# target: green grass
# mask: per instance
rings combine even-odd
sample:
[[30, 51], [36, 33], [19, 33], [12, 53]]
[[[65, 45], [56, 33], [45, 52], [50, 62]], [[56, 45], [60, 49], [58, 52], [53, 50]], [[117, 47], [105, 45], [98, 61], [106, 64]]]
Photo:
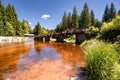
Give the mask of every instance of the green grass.
[[71, 43], [75, 44], [75, 40], [71, 39], [65, 39], [63, 40], [67, 43]]
[[101, 41], [95, 40], [88, 40], [90, 41], [86, 41], [81, 44], [81, 45], [85, 50], [85, 54], [86, 64], [85, 69], [86, 67], [86, 72], [87, 80], [119, 80], [120, 78], [119, 73], [120, 75], [118, 60], [118, 52], [116, 50], [114, 45], [113, 44], [109, 44]]
[[67, 43], [71, 43], [75, 44], [75, 40], [76, 42], [75, 38], [76, 40], [75, 35], [71, 36], [69, 38], [65, 38], [64, 41]]

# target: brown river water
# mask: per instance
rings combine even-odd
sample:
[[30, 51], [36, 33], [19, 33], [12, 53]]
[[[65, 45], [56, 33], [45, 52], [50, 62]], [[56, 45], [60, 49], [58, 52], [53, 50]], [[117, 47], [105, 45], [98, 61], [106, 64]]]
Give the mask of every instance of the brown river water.
[[84, 67], [84, 54], [81, 47], [78, 45], [65, 43], [49, 42], [51, 43], [45, 42], [34, 42], [33, 41], [29, 42], [16, 44], [2, 44], [2, 46], [0, 46], [0, 80], [70, 80], [70, 77], [75, 76], [76, 76], [79, 71], [78, 68], [83, 67]]

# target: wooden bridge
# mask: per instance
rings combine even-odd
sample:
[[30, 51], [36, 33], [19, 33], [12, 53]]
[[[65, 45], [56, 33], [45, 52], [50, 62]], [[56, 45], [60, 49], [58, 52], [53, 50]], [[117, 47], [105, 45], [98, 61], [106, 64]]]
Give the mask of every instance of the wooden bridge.
[[64, 42], [64, 39], [69, 37], [71, 35], [75, 35], [76, 37], [76, 44], [80, 44], [89, 37], [87, 35], [86, 37], [85, 29], [79, 29], [74, 28], [70, 29], [67, 29], [62, 32], [58, 33], [52, 32], [46, 35], [35, 36], [34, 39], [36, 41], [50, 41], [50, 38], [55, 38], [56, 40], [56, 42]]

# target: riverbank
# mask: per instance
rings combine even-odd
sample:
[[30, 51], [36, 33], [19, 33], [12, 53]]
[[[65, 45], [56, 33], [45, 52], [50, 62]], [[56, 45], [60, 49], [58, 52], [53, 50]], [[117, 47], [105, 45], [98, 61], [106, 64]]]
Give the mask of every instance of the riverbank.
[[25, 41], [25, 37], [8, 37], [0, 36], [0, 43], [4, 43], [13, 42], [24, 42]]
[[86, 72], [86, 77], [90, 79], [90, 80], [94, 80], [98, 79], [101, 80], [105, 79], [108, 80], [106, 79], [119, 80], [120, 78], [120, 62], [119, 58], [120, 54], [119, 52], [120, 52], [119, 48], [120, 50], [120, 45], [118, 44], [105, 42], [101, 40], [95, 39], [90, 39], [92, 40], [84, 41], [81, 45], [83, 48], [85, 52], [85, 58], [86, 58], [85, 60], [86, 64], [85, 68]]
[[33, 37], [19, 37], [15, 36], [11, 37], [13, 36], [8, 37], [0, 36], [0, 44], [5, 43], [19, 43], [31, 40], [33, 40]]

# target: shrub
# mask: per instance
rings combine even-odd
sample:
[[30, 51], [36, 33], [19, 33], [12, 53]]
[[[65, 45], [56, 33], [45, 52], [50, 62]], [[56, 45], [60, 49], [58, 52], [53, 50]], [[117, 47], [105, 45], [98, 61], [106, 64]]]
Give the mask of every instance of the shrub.
[[117, 62], [117, 53], [113, 45], [104, 43], [104, 42], [96, 40], [89, 40], [91, 41], [86, 41], [80, 45], [85, 49], [85, 51], [86, 67], [85, 65], [86, 70], [87, 80], [114, 80], [115, 78], [119, 78], [114, 76], [114, 75], [118, 75], [116, 73], [116, 69], [115, 65]]
[[120, 35], [115, 38], [116, 42], [116, 43], [120, 44]]
[[116, 18], [112, 20], [112, 22], [107, 23], [103, 23], [103, 24], [100, 31], [100, 38], [110, 41], [114, 41], [117, 36], [120, 35], [120, 16], [116, 16]]
[[86, 32], [89, 32], [87, 33], [92, 32], [99, 32], [99, 29], [98, 28], [93, 26], [89, 26], [86, 30]]
[[118, 62], [120, 65], [120, 44], [115, 44], [115, 48], [118, 53], [118, 60], [119, 58]]

